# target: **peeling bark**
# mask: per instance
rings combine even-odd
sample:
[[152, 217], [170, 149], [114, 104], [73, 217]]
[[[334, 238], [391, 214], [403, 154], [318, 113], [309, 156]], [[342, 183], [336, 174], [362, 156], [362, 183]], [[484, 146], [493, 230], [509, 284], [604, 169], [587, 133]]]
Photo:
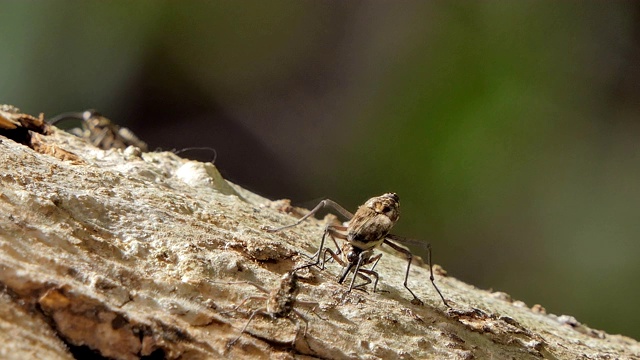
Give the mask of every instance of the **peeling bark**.
[[[491, 293], [458, 281], [437, 266], [436, 282], [454, 309], [447, 310], [429, 285], [428, 270], [417, 261], [412, 268], [408, 284], [426, 304], [416, 307], [402, 285], [406, 259], [387, 252], [376, 269], [380, 275], [379, 293], [346, 290], [334, 280], [340, 269], [332, 262], [323, 272], [315, 268], [301, 272], [299, 300], [319, 302], [315, 310], [297, 307], [308, 322], [307, 336], [296, 336], [297, 327], [292, 321], [257, 315], [238, 342], [229, 348], [228, 343], [237, 337], [252, 311], [265, 305], [252, 300], [236, 312], [233, 308], [245, 298], [262, 294], [253, 286], [236, 282], [248, 281], [270, 289], [276, 286], [282, 274], [309, 260], [301, 255], [315, 252], [326, 222], [313, 219], [295, 228], [271, 235], [260, 228], [265, 225], [276, 227], [292, 223], [302, 213], [283, 200], [271, 202], [225, 181], [213, 165], [184, 160], [169, 152], [143, 153], [134, 148], [102, 150], [79, 138], [51, 127], [21, 144], [0, 133], [0, 331], [1, 359], [70, 359], [83, 356], [71, 351], [81, 346], [113, 359], [165, 358], [172, 359], [257, 358], [394, 359], [640, 359], [640, 345], [633, 339], [588, 328], [571, 317], [546, 314], [540, 305], [530, 308], [502, 293]], [[21, 125], [3, 112], [0, 129], [15, 132]]]

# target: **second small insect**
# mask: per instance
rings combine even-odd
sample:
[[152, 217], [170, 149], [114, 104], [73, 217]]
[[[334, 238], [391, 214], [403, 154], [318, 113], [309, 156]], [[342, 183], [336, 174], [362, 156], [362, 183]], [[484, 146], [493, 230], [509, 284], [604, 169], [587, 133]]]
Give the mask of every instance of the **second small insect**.
[[238, 309], [247, 302], [251, 300], [262, 300], [266, 301], [265, 306], [253, 311], [240, 333], [238, 337], [231, 341], [228, 345], [230, 347], [238, 341], [256, 315], [263, 314], [270, 316], [272, 318], [287, 318], [296, 325], [296, 333], [291, 345], [294, 346], [298, 338], [298, 324], [292, 319], [292, 315], [295, 315], [304, 322], [304, 336], [306, 336], [308, 326], [308, 322], [302, 314], [294, 308], [294, 305], [312, 305], [317, 306], [317, 302], [301, 301], [296, 299], [300, 289], [298, 282], [298, 277], [295, 270], [285, 273], [282, 277], [278, 286], [270, 291], [255, 283], [251, 282], [231, 282], [227, 284], [235, 284], [244, 283], [249, 284], [255, 287], [265, 295], [251, 296], [246, 298], [239, 304], [235, 306], [234, 310]]

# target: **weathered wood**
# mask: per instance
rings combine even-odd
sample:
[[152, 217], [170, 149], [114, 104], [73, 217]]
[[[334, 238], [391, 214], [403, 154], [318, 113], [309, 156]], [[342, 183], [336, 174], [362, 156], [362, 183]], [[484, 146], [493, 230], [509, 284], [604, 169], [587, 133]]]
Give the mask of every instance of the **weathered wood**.
[[316, 310], [299, 309], [308, 321], [308, 331], [291, 347], [297, 327], [288, 320], [256, 316], [242, 338], [229, 349], [228, 343], [237, 337], [251, 310], [263, 305], [249, 302], [246, 313], [230, 311], [245, 298], [258, 294], [253, 286], [228, 282], [250, 281], [271, 289], [286, 271], [309, 260], [299, 254], [313, 254], [319, 243], [325, 222], [313, 220], [273, 235], [260, 229], [265, 225], [276, 227], [291, 223], [296, 219], [282, 210], [296, 211], [285, 201], [271, 202], [225, 181], [213, 165], [184, 160], [169, 152], [141, 153], [134, 148], [101, 150], [81, 139], [53, 128], [50, 135], [33, 136], [38, 145], [30, 147], [0, 136], [0, 359], [69, 359], [74, 357], [64, 344], [91, 348], [104, 356], [117, 359], [135, 359], [151, 354], [172, 359], [246, 358], [407, 359], [640, 359], [640, 346], [634, 339], [590, 329], [571, 318], [545, 314], [541, 307], [530, 308], [504, 294], [482, 291], [437, 271], [435, 280], [454, 310], [447, 310], [429, 283], [428, 269], [417, 263], [411, 269], [410, 286], [426, 305], [413, 306], [402, 283], [406, 266], [404, 257], [386, 254], [376, 269], [380, 275], [379, 293], [349, 292], [334, 280], [340, 269], [332, 262], [324, 272], [314, 268], [301, 272], [299, 300], [319, 302]]

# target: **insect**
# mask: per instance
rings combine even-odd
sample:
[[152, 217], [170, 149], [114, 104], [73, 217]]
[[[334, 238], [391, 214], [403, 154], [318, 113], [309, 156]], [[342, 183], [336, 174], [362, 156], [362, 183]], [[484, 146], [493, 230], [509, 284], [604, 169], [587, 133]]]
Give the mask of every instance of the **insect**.
[[[300, 290], [298, 283], [298, 276], [294, 270], [286, 273], [282, 276], [278, 287], [270, 291], [259, 285], [252, 282], [238, 282], [250, 284], [266, 295], [260, 296], [251, 296], [246, 298], [232, 310], [237, 310], [246, 303], [251, 300], [262, 300], [266, 301], [265, 306], [253, 311], [240, 333], [240, 335], [229, 343], [228, 347], [233, 346], [241, 337], [255, 316], [259, 314], [269, 315], [272, 319], [279, 318], [287, 318], [298, 327], [298, 323], [290, 317], [294, 314], [305, 323], [303, 336], [306, 336], [308, 322], [302, 314], [294, 308], [294, 305], [317, 305], [316, 302], [299, 301], [296, 298]], [[297, 329], [292, 345], [296, 343], [300, 329]]]
[[[399, 196], [394, 193], [387, 193], [368, 200], [358, 208], [354, 215], [335, 202], [329, 199], [323, 200], [312, 210], [293, 224], [278, 228], [264, 227], [267, 232], [275, 232], [290, 228], [298, 225], [324, 207], [331, 208], [348, 219], [347, 225], [340, 226], [328, 225], [323, 234], [319, 250], [311, 257], [316, 261], [299, 268], [318, 265], [322, 262], [323, 267], [326, 254], [330, 255], [345, 268], [337, 281], [342, 284], [352, 270], [354, 274], [348, 291], [353, 290], [356, 277], [365, 278], [366, 283], [355, 286], [357, 288], [372, 282], [365, 274], [375, 277], [374, 292], [378, 279], [378, 274], [373, 270], [382, 254], [372, 256], [374, 249], [384, 244], [405, 255], [408, 261], [403, 285], [410, 292], [413, 297], [412, 303], [422, 305], [423, 303], [407, 285], [410, 268], [413, 256], [411, 252], [394, 242], [423, 244], [417, 241], [391, 234], [390, 231], [399, 218]], [[434, 282], [431, 258], [431, 245], [426, 243], [427, 255], [427, 261], [430, 272], [430, 280], [434, 288], [441, 298], [445, 306], [450, 307], [443, 295]], [[322, 252], [327, 234], [332, 239], [337, 249], [336, 253], [327, 248]], [[335, 238], [345, 241], [347, 245], [342, 251]], [[372, 269], [363, 269], [363, 266], [373, 263]], [[337, 256], [344, 252], [342, 260]]]
[[82, 112], [71, 112], [60, 114], [49, 120], [49, 124], [54, 125], [64, 120], [71, 119], [82, 120], [82, 129], [74, 128], [70, 132], [89, 141], [91, 144], [104, 150], [108, 150], [114, 148], [124, 149], [130, 145], [136, 146], [144, 152], [148, 151], [148, 145], [137, 137], [131, 130], [117, 125], [110, 120], [94, 110], [89, 110]]

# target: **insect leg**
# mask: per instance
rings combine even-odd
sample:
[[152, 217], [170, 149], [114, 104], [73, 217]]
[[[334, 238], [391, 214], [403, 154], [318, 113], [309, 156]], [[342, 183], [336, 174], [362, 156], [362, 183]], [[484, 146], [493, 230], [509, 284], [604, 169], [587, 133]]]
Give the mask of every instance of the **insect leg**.
[[420, 305], [424, 304], [413, 292], [408, 286], [407, 284], [409, 272], [413, 256], [411, 252], [385, 239], [384, 243], [396, 250], [403, 253], [407, 258], [408, 264], [407, 262], [407, 267], [405, 275], [404, 283], [403, 284], [406, 289], [411, 293], [414, 298], [411, 302]]
[[253, 311], [248, 320], [240, 332], [239, 336], [230, 342], [227, 346], [228, 347], [232, 347], [240, 338], [256, 314], [261, 313], [265, 314], [266, 308], [262, 308], [254, 311]]
[[366, 274], [374, 277], [375, 279], [373, 292], [375, 293], [377, 288], [377, 284], [379, 280], [379, 274], [373, 270], [382, 256], [382, 254], [377, 255], [366, 259], [362, 265], [363, 266], [367, 265], [371, 263], [375, 263], [371, 269], [366, 269], [361, 267], [356, 274], [359, 277], [365, 280], [365, 282], [361, 284], [355, 285], [354, 288], [362, 288], [372, 282], [370, 278], [363, 274]]
[[[337, 243], [336, 237], [343, 239], [347, 237], [337, 231], [341, 231], [346, 230], [346, 227], [338, 226], [327, 226], [321, 240], [320, 246], [316, 253], [311, 256], [312, 259], [316, 258], [314, 262], [297, 267], [293, 271], [301, 270], [301, 269], [313, 266], [317, 266], [322, 263], [321, 269], [324, 269], [324, 259], [322, 255], [323, 254], [322, 250], [323, 250], [326, 237], [328, 235], [330, 236], [337, 248], [337, 254], [340, 254], [340, 250]], [[326, 258], [326, 251], [325, 253], [324, 253]]]
[[325, 239], [329, 231], [328, 226], [325, 230], [321, 239], [320, 247], [319, 247], [318, 251], [311, 256], [311, 259], [315, 258], [317, 255], [317, 259], [313, 262], [294, 268], [292, 271], [293, 272], [309, 267], [315, 266], [319, 264], [320, 264], [320, 260], [323, 247], [324, 247]]
[[[219, 313], [222, 314], [226, 314], [233, 311], [236, 311], [246, 303], [251, 300], [267, 300], [267, 297], [263, 296], [251, 296], [246, 298], [237, 305], [235, 306], [230, 310]], [[263, 288], [256, 286], [257, 287], [262, 290], [264, 290]]]
[[80, 121], [84, 120], [83, 117], [83, 113], [79, 112], [66, 112], [68, 113], [63, 113], [56, 116], [52, 118], [48, 119], [48, 123], [52, 125], [54, 125], [62, 121], [63, 120], [69, 119], [80, 120]]
[[279, 228], [265, 227], [264, 226], [264, 230], [268, 232], [276, 232], [299, 225], [301, 223], [308, 218], [314, 215], [318, 211], [325, 206], [331, 208], [348, 219], [352, 219], [353, 214], [348, 211], [341, 206], [337, 203], [329, 199], [323, 200], [314, 208], [308, 213], [293, 224], [284, 226]]
[[350, 262], [344, 266], [343, 271], [340, 276], [338, 280], [338, 283], [341, 284], [343, 283], [350, 271], [353, 267], [355, 264], [352, 262]]
[[[296, 300], [296, 302], [295, 304], [299, 306], [309, 306], [313, 305], [313, 307], [311, 309], [312, 312], [319, 318], [323, 320], [327, 320], [326, 319], [321, 317], [315, 310], [318, 308], [319, 304], [318, 302], [312, 301], [302, 301]], [[294, 309], [291, 311], [293, 311], [297, 312], [298, 311]], [[299, 312], [298, 315], [300, 315]]]
[[382, 256], [382, 254], [379, 254], [369, 260], [369, 263], [375, 261], [375, 262], [371, 268], [368, 270], [372, 271], [374, 270]]
[[375, 293], [377, 288], [377, 284], [379, 279], [379, 275], [378, 274], [374, 269], [379, 261], [383, 254], [381, 253], [367, 260], [367, 264], [368, 263], [374, 262], [374, 265], [370, 268], [372, 269], [360, 269], [360, 272], [362, 272], [373, 276], [375, 279], [373, 292]]
[[[403, 286], [415, 297], [411, 302], [421, 305], [423, 304], [421, 300], [415, 295], [407, 285], [408, 277], [413, 255], [410, 251], [393, 243], [387, 237], [383, 242], [395, 250], [405, 254], [408, 262]], [[431, 248], [430, 244], [427, 244], [428, 256], [428, 264], [430, 271], [430, 280], [434, 288], [437, 292], [441, 298], [446, 307], [450, 307], [446, 301], [444, 297], [436, 285], [434, 281], [431, 262]]]
[[340, 232], [343, 231], [347, 231], [348, 228], [345, 226], [328, 226], [326, 230], [330, 232], [331, 239], [333, 240], [334, 244], [336, 247], [336, 254], [338, 255], [342, 252], [340, 247], [336, 240], [336, 238], [342, 239], [343, 240], [347, 240], [347, 236]]
[[212, 152], [213, 154], [213, 159], [209, 161], [210, 163], [214, 164], [217, 158], [217, 152], [214, 148], [210, 147], [189, 147], [178, 150], [172, 150], [173, 154], [179, 155], [183, 153], [188, 151], [199, 150], [207, 150]]
[[[357, 275], [361, 269], [361, 267], [366, 258], [370, 253], [371, 252], [361, 252], [358, 257], [358, 261], [354, 270], [354, 275], [350, 284], [349, 291], [353, 289], [355, 281]], [[350, 269], [352, 265], [353, 267], [353, 263], [349, 263], [349, 267]], [[371, 280], [367, 278], [370, 282], [372, 281]]]
[[[269, 292], [270, 291], [260, 285], [251, 281], [235, 281], [225, 282], [215, 281], [211, 283], [220, 284], [234, 285], [237, 284], [247, 284], [253, 286], [262, 292], [268, 294]], [[248, 298], [243, 301], [243, 303], [249, 300], [251, 298]], [[253, 297], [256, 298], [260, 298], [258, 297]]]
[[434, 278], [432, 266], [432, 249], [430, 244], [427, 245], [428, 254], [427, 258], [428, 260], [427, 262], [429, 267], [430, 273], [430, 280], [433, 286], [437, 292], [440, 296], [445, 306], [446, 306], [450, 309], [451, 307], [447, 302], [442, 294], [436, 285], [434, 281]]
[[324, 270], [324, 263], [325, 265], [327, 259], [326, 258], [327, 253], [339, 264], [344, 267], [345, 266], [345, 262], [339, 257], [337, 253], [334, 253], [331, 249], [327, 248], [326, 248], [324, 253], [322, 265], [322, 270]]
[[[310, 258], [313, 258], [319, 255], [323, 247], [325, 237], [328, 233], [334, 243], [336, 247], [336, 254], [340, 254], [341, 250], [335, 238], [339, 238], [343, 240], [347, 239], [346, 235], [339, 232], [342, 231], [346, 231], [348, 227], [342, 226], [327, 225], [323, 234], [323, 240], [321, 241], [321, 245], [317, 252], [313, 254]], [[318, 257], [319, 262], [320, 257]]]
[[378, 275], [376, 271], [370, 272], [370, 271], [366, 269], [360, 268], [357, 274], [357, 276], [365, 281], [366, 282], [364, 282], [360, 284], [354, 285], [354, 289], [358, 289], [363, 291], [365, 292], [367, 291], [363, 288], [367, 285], [373, 282], [369, 276], [368, 276], [366, 275], [371, 275], [375, 278], [374, 287], [374, 293], [375, 291], [375, 286], [377, 286], [378, 279]]
[[304, 326], [303, 337], [306, 337], [308, 326], [308, 320], [304, 317], [302, 313], [301, 313], [297, 310], [293, 309], [293, 311], [297, 316], [299, 318], [303, 321], [305, 325]]

